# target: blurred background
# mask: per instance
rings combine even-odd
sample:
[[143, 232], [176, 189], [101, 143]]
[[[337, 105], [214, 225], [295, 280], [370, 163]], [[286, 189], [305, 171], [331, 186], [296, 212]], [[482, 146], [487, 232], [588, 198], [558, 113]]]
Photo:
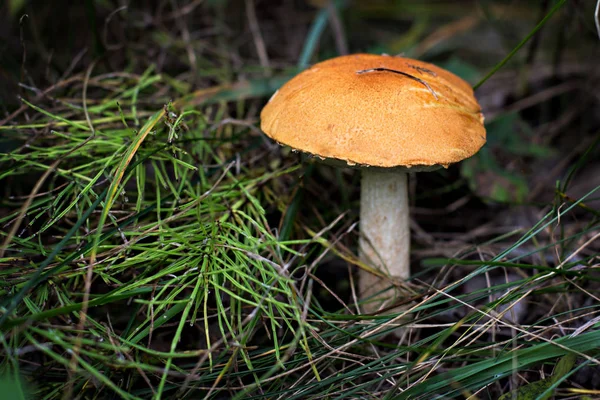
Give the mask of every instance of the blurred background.
[[[522, 1], [476, 0], [447, 1], [387, 0], [329, 2], [324, 0], [296, 1], [235, 0], [161, 1], [83, 1], [79, 2], [7, 0], [0, 7], [0, 97], [2, 112], [6, 115], [19, 106], [18, 96], [28, 98], [76, 73], [83, 73], [94, 59], [94, 73], [117, 71], [141, 73], [151, 66], [177, 81], [181, 94], [234, 82], [270, 82], [263, 79], [275, 76], [274, 85], [278, 85], [297, 70], [317, 61], [348, 53], [360, 52], [400, 54], [436, 63], [475, 84], [523, 40], [556, 4], [549, 0]], [[463, 165], [463, 175], [480, 196], [500, 201], [532, 202], [552, 200], [554, 181], [560, 178], [596, 137], [598, 128], [598, 34], [594, 20], [595, 1], [590, 0], [569, 0], [545, 25], [503, 68], [476, 91], [486, 117], [489, 143], [478, 157], [480, 161]], [[569, 195], [577, 198], [599, 184], [600, 166], [592, 162], [571, 184]], [[267, 97], [272, 87], [254, 88], [248, 97]]]

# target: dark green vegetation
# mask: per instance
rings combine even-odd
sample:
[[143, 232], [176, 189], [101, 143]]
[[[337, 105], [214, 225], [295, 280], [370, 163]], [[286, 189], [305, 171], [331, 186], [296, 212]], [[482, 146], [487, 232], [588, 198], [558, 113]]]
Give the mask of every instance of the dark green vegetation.
[[[84, 1], [66, 8], [57, 2], [9, 0], [0, 4], [0, 64], [0, 392], [20, 398], [203, 398], [336, 399], [359, 398], [449, 398], [498, 399], [597, 398], [600, 392], [600, 273], [600, 153], [599, 40], [594, 21], [594, 1], [462, 1], [378, 0], [361, 2], [287, 1], [146, 1], [126, 8], [116, 1]], [[412, 176], [413, 279], [406, 285], [405, 313], [359, 316], [352, 277], [362, 265], [356, 260], [359, 174], [316, 164], [270, 142], [258, 130], [260, 109], [271, 93], [298, 69], [320, 59], [357, 51], [398, 53], [436, 63], [479, 85], [477, 93], [486, 115], [489, 143], [476, 157], [450, 169]], [[481, 81], [521, 44], [511, 59], [485, 81]]]

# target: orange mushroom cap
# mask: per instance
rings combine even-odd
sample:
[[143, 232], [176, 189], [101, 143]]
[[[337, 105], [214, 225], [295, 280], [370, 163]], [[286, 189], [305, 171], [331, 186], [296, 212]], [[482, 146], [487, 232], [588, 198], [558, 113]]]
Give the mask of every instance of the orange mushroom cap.
[[419, 167], [446, 166], [472, 156], [485, 144], [486, 136], [481, 110], [468, 83], [450, 72], [429, 63], [400, 57], [358, 54], [334, 58], [317, 64], [299, 74], [284, 85], [271, 98], [261, 113], [261, 128], [270, 137], [280, 143], [322, 158], [342, 160], [349, 165], [364, 165], [382, 167]]

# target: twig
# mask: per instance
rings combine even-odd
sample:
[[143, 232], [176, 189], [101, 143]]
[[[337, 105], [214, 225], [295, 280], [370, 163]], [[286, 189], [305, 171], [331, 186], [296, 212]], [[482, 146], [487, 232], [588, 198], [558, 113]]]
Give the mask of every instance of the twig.
[[[197, 61], [196, 54], [192, 45], [191, 36], [188, 28], [186, 24], [183, 20], [183, 18], [176, 18], [175, 21], [178, 27], [181, 32], [182, 38], [185, 44], [186, 51], [190, 65], [191, 70], [194, 76], [196, 75], [197, 65]], [[171, 0], [171, 5], [176, 13], [179, 8], [175, 0]]]
[[573, 258], [580, 252], [594, 242], [599, 238], [600, 238], [600, 233], [598, 233], [595, 235], [578, 248], [556, 267], [556, 269], [563, 269], [566, 263], [570, 261]]
[[269, 58], [268, 57], [266, 48], [260, 29], [256, 15], [255, 6], [253, 0], [246, 0], [245, 3], [248, 20], [251, 33], [253, 37], [254, 42], [261, 66], [268, 69], [270, 68]]
[[341, 21], [336, 5], [334, 1], [329, 1], [327, 5], [327, 9], [332, 30], [338, 54], [343, 55], [349, 54], [348, 47], [347, 38], [345, 32], [344, 27]]
[[176, 10], [170, 14], [165, 17], [163, 17], [163, 20], [168, 20], [178, 18], [180, 18], [192, 12], [197, 7], [202, 3], [205, 1], [203, 0], [194, 0], [188, 4]]
[[595, 14], [595, 21], [597, 32], [600, 40], [600, 0], [598, 0], [596, 5]]
[[355, 73], [362, 74], [374, 72], [390, 72], [398, 74], [407, 77], [420, 83], [426, 87], [438, 101], [439, 99], [435, 92], [427, 82], [419, 78], [407, 73], [397, 70], [381, 67], [377, 67], [379, 68], [374, 68], [370, 69], [360, 70]]
[[[34, 100], [38, 100], [44, 96], [48, 95], [51, 92], [59, 88], [67, 85], [73, 82], [81, 79], [81, 75], [75, 75], [65, 80], [57, 82], [57, 83], [49, 87], [39, 94]], [[0, 127], [4, 125], [9, 121], [13, 119], [30, 107], [26, 104], [22, 104], [20, 107], [5, 118], [0, 121]]]
[[106, 18], [104, 22], [103, 37], [102, 35], [103, 44], [105, 48], [112, 51], [117, 50], [123, 48], [126, 44], [120, 44], [112, 45], [108, 43], [108, 26], [113, 17], [120, 12], [128, 9], [128, 6], [125, 5], [117, 8], [110, 13]]
[[54, 172], [57, 167], [64, 158], [59, 158], [53, 162], [36, 183], [33, 189], [21, 207], [19, 214], [16, 219], [11, 229], [7, 235], [0, 249], [0, 258], [3, 258], [6, 250], [14, 237], [22, 222], [33, 200], [41, 188], [43, 184], [52, 172]]

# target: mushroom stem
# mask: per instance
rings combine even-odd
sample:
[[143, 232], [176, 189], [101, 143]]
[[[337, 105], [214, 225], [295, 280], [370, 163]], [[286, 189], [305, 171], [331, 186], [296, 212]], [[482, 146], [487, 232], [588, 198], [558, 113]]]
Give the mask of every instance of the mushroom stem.
[[[385, 170], [377, 168], [366, 168], [362, 170], [360, 216], [360, 229], [359, 252], [361, 261], [370, 266], [393, 278], [404, 280], [408, 278], [410, 274], [409, 254], [410, 250], [409, 209], [407, 187], [407, 172], [396, 170]], [[359, 286], [361, 300], [383, 291], [391, 285], [391, 281], [360, 269]], [[381, 300], [393, 300], [398, 291], [393, 290], [394, 296], [388, 291], [377, 297], [378, 301], [369, 302], [364, 308], [367, 312], [376, 311], [382, 304]]]

